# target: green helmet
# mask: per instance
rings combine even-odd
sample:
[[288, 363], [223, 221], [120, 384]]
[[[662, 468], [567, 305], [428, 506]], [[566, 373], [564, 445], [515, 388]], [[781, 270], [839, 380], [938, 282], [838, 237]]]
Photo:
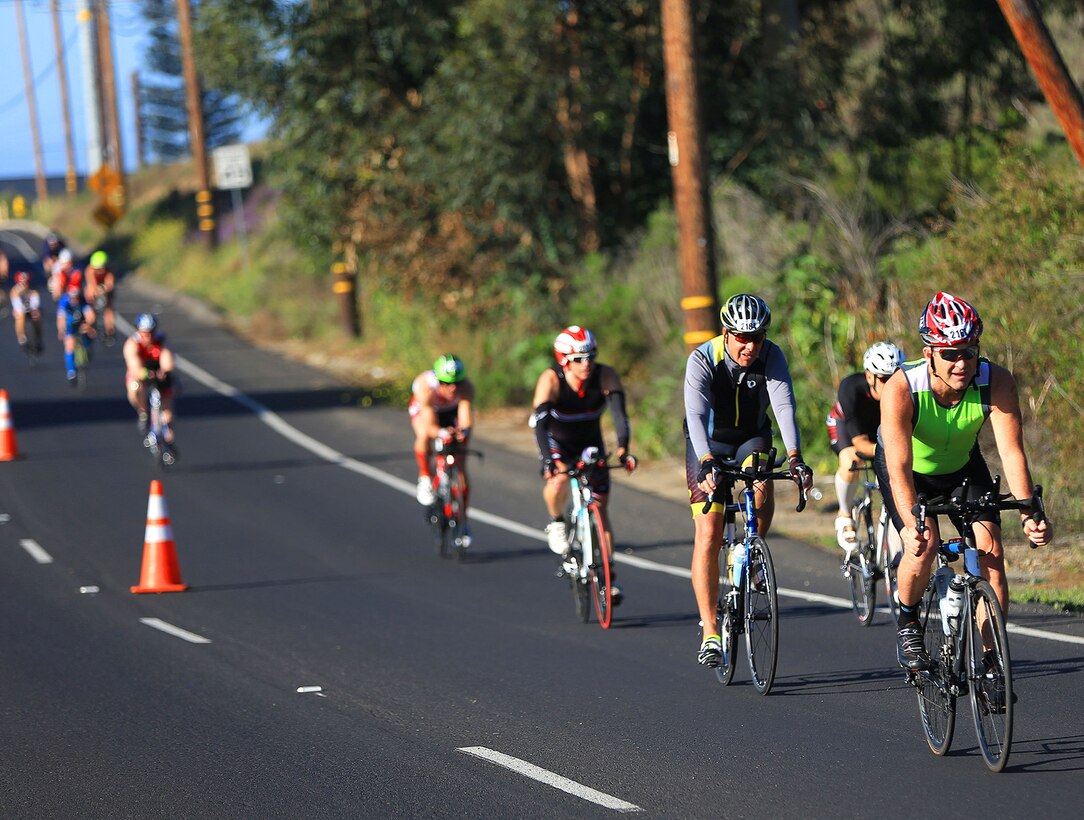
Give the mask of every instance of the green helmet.
[[459, 358], [451, 354], [446, 354], [439, 357], [435, 362], [433, 366], [433, 370], [438, 380], [444, 383], [458, 383], [466, 378], [466, 373], [464, 364]]
[[108, 260], [107, 254], [103, 251], [99, 250], [91, 255], [89, 262], [91, 267], [99, 268], [104, 267]]

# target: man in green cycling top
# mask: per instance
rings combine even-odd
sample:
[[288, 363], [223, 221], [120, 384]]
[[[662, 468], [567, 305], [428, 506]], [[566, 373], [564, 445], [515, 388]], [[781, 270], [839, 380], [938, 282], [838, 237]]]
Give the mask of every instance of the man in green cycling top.
[[[724, 500], [716, 499], [706, 514], [702, 512], [704, 503], [716, 490], [713, 470], [719, 457], [744, 463], [754, 452], [768, 453], [772, 446], [772, 426], [767, 411], [771, 407], [788, 455], [791, 476], [808, 490], [812, 486], [813, 472], [802, 459], [791, 378], [783, 351], [765, 337], [771, 322], [771, 310], [761, 298], [746, 293], [731, 297], [719, 312], [724, 332], [694, 349], [687, 361], [684, 390], [687, 481], [695, 527], [691, 577], [703, 631], [698, 663], [716, 668], [722, 660], [722, 645], [716, 622], [719, 579], [719, 553], [725, 535]], [[761, 535], [767, 534], [775, 510], [772, 482], [760, 482], [754, 489]]]
[[[881, 422], [874, 464], [888, 511], [903, 540], [903, 553], [898, 570], [899, 612], [897, 650], [899, 665], [914, 672], [930, 668], [931, 660], [924, 646], [922, 628], [918, 620], [920, 600], [928, 582], [940, 537], [936, 520], [929, 520], [925, 533], [918, 533], [913, 508], [920, 493], [929, 497], [951, 495], [968, 480], [969, 494], [980, 495], [995, 488], [977, 442], [979, 432], [989, 418], [1009, 490], [1018, 499], [1030, 498], [1033, 486], [1022, 438], [1022, 421], [1016, 382], [1009, 371], [978, 355], [983, 324], [972, 304], [941, 291], [927, 305], [919, 322], [919, 334], [924, 344], [922, 359], [908, 362], [884, 385], [881, 401]], [[982, 575], [991, 583], [1006, 614], [1008, 603], [1008, 585], [1005, 573], [1000, 514], [992, 511], [983, 515], [973, 528]], [[1024, 534], [1036, 547], [1050, 543], [1054, 531], [1047, 520], [1037, 524], [1021, 511]]]

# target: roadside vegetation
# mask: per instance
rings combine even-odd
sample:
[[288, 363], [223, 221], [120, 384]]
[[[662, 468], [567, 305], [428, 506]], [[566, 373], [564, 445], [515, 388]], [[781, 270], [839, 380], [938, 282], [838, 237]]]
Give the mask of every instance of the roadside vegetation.
[[[348, 22], [309, 16], [309, 4], [236, 4], [207, 0], [200, 5], [208, 78], [274, 121], [270, 140], [256, 151], [257, 186], [246, 193], [245, 217], [251, 229], [247, 263], [242, 259], [226, 197], [218, 205], [221, 243], [210, 252], [196, 242], [193, 174], [185, 164], [152, 169], [133, 179], [131, 211], [105, 238], [87, 220], [88, 202], [60, 203], [44, 219], [87, 246], [102, 242], [139, 274], [218, 304], [242, 332], [319, 360], [356, 360], [352, 376], [389, 401], [404, 401], [409, 379], [443, 351], [454, 350], [469, 364], [483, 406], [527, 406], [537, 374], [552, 361], [551, 338], [566, 324], [584, 324], [599, 336], [602, 356], [624, 374], [639, 452], [648, 457], [681, 454], [681, 385], [685, 360], [674, 213], [669, 205], [658, 10], [633, 0], [588, 5], [484, 1], [420, 4], [409, 20], [392, 13], [396, 3], [363, 4]], [[1071, 458], [1084, 434], [1084, 362], [1078, 352], [1084, 329], [1084, 204], [1081, 173], [1027, 72], [995, 3], [913, 1], [882, 12], [870, 2], [804, 3], [801, 37], [778, 49], [752, 3], [701, 4], [701, 49], [720, 297], [747, 289], [763, 294], [774, 310], [772, 336], [790, 355], [807, 457], [822, 475], [833, 469], [822, 424], [840, 378], [859, 368], [862, 351], [875, 340], [889, 338], [917, 356], [917, 314], [937, 289], [973, 300], [986, 320], [984, 353], [1017, 373], [1026, 422], [1028, 451], [1058, 526], [1060, 549], [1080, 549], [1084, 507]], [[1072, 3], [1051, 3], [1049, 22], [1076, 77], [1084, 74], [1084, 14]], [[362, 337], [344, 338], [328, 270], [342, 259], [357, 273]], [[1028, 596], [1079, 584], [1082, 561], [1053, 581], [1036, 565]], [[345, 29], [370, 31], [372, 38], [346, 37]]]

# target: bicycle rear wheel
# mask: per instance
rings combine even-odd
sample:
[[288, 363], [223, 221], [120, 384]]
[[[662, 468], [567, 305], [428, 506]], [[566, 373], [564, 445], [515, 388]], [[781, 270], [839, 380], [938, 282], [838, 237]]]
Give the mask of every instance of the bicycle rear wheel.
[[1013, 691], [1011, 665], [1004, 615], [991, 585], [986, 580], [979, 580], [970, 591], [967, 631], [968, 651], [968, 676], [972, 709], [979, 745], [987, 766], [994, 772], [1003, 771], [1010, 753], [1013, 724]]
[[[582, 544], [580, 537], [581, 528], [578, 522], [578, 516], [588, 514], [586, 509], [577, 511], [570, 501], [566, 514], [566, 524], [569, 534], [569, 553], [572, 560], [573, 568], [569, 578], [577, 617], [584, 623], [588, 623], [592, 606], [591, 599], [591, 590], [585, 558], [593, 552], [590, 544]], [[591, 537], [588, 527], [587, 538]]]
[[873, 553], [874, 533], [869, 502], [855, 507], [852, 514], [856, 529], [857, 544], [848, 561], [847, 572], [853, 609], [860, 625], [868, 627], [872, 623], [876, 600], [876, 586], [873, 574]]
[[605, 545], [605, 537], [599, 511], [593, 505], [589, 510], [591, 539], [593, 547], [592, 554], [593, 561], [588, 570], [590, 593], [597, 619], [602, 629], [607, 629], [611, 626], [612, 612], [610, 558]]
[[777, 583], [772, 560], [766, 543], [759, 536], [748, 542], [748, 562], [743, 587], [745, 598], [745, 624], [747, 655], [751, 671], [753, 687], [764, 696], [770, 692], [776, 671], [778, 644], [778, 622]]
[[935, 586], [931, 582], [924, 599], [922, 621], [926, 649], [932, 661], [931, 670], [917, 673], [917, 693], [919, 709], [928, 745], [935, 755], [942, 756], [950, 749], [955, 725], [956, 702], [949, 665], [951, 654], [943, 651], [948, 638], [943, 635], [938, 598]]

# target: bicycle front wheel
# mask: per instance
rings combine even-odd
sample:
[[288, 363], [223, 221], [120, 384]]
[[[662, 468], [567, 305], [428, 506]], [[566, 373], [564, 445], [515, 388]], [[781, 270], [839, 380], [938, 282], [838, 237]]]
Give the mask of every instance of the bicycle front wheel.
[[751, 671], [753, 687], [764, 696], [770, 692], [775, 677], [778, 648], [778, 621], [777, 582], [770, 553], [763, 539], [756, 537], [748, 543], [748, 563], [743, 584], [745, 603], [745, 624], [747, 655]]
[[884, 588], [893, 621], [898, 618], [898, 595], [897, 568], [889, 541], [890, 537], [888, 528], [894, 526], [887, 518], [886, 512], [882, 509], [881, 520], [878, 528], [880, 539], [877, 546], [878, 564], [883, 573]]
[[876, 594], [876, 586], [873, 573], [873, 553], [874, 533], [869, 504], [865, 503], [860, 507], [856, 507], [852, 514], [858, 513], [853, 519], [855, 523], [857, 544], [848, 561], [847, 572], [853, 609], [860, 625], [868, 627], [872, 623], [875, 610]]
[[466, 531], [466, 512], [465, 508], [466, 496], [466, 480], [461, 470], [454, 466], [449, 473], [449, 495], [450, 513], [448, 519], [448, 526], [451, 533], [456, 557], [459, 561], [465, 560], [466, 548], [463, 543], [463, 538]]
[[[592, 606], [591, 599], [591, 587], [588, 575], [588, 567], [585, 561], [593, 552], [592, 544], [582, 544], [580, 536], [579, 516], [587, 514], [585, 509], [578, 510], [570, 506], [566, 515], [569, 529], [569, 551], [572, 557], [574, 566], [569, 578], [574, 600], [576, 614], [584, 624], [588, 622]], [[586, 536], [590, 540], [589, 527]]]
[[1009, 757], [1013, 724], [1013, 690], [1010, 657], [1004, 615], [991, 585], [986, 580], [979, 580], [970, 592], [967, 632], [968, 652], [968, 676], [972, 709], [979, 745], [988, 768], [995, 772], [1003, 771]]
[[932, 661], [929, 672], [912, 673], [917, 675], [918, 705], [928, 745], [935, 755], [942, 756], [950, 749], [955, 725], [956, 698], [951, 667], [951, 652], [946, 652], [946, 641], [951, 640], [943, 635], [938, 597], [935, 586], [931, 582], [924, 599], [922, 623], [925, 634], [925, 647]]
[[590, 593], [599, 624], [604, 630], [611, 626], [612, 612], [610, 557], [606, 548], [605, 535], [599, 510], [593, 506], [589, 510], [593, 560], [588, 569]]
[[[729, 571], [720, 588], [720, 598], [717, 608], [718, 625], [723, 651], [723, 658], [716, 670], [717, 679], [725, 686], [729, 685], [733, 678], [737, 660], [737, 647], [742, 614], [738, 604], [738, 595], [730, 581]], [[724, 543], [723, 551], [727, 551], [730, 547]]]

